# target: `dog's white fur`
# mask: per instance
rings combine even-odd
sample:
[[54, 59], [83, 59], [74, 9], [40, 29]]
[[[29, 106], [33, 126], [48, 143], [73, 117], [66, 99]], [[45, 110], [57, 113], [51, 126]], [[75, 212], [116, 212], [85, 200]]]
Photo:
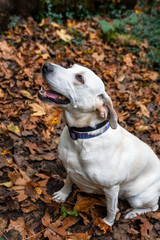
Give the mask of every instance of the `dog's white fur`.
[[[75, 183], [83, 192], [92, 193], [104, 194], [106, 198], [107, 216], [103, 219], [108, 225], [112, 226], [114, 222], [116, 214], [118, 210], [118, 198], [127, 199], [133, 209], [124, 217], [129, 220], [139, 214], [158, 210], [158, 201], [160, 194], [160, 161], [149, 146], [130, 133], [118, 124], [116, 114], [113, 108], [111, 99], [105, 91], [104, 85], [100, 78], [90, 70], [76, 64], [73, 67], [66, 69], [55, 64], [52, 64], [53, 72], [44, 75], [44, 77], [52, 89], [66, 96], [71, 102], [66, 105], [61, 105], [64, 111], [64, 116], [65, 120], [70, 127], [75, 126], [75, 127], [94, 126], [108, 117], [110, 121], [110, 127], [106, 132], [99, 136], [89, 139], [83, 139], [73, 140], [70, 136], [67, 125], [64, 129], [60, 138], [58, 149], [60, 158], [67, 172], [67, 178], [64, 187], [53, 195], [53, 200], [60, 202], [65, 202], [72, 189], [72, 184]], [[79, 82], [76, 78], [76, 74], [82, 74], [85, 83]]]

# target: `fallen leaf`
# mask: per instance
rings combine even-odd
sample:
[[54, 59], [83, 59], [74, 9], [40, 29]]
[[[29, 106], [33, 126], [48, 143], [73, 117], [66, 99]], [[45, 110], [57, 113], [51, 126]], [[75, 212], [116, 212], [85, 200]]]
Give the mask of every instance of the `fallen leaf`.
[[133, 56], [132, 53], [130, 53], [126, 54], [124, 57], [123, 55], [123, 60], [126, 64], [127, 66], [132, 68], [133, 67], [133, 63], [132, 60]]
[[159, 220], [160, 220], [160, 212], [149, 212], [145, 214], [150, 218], [153, 218]]
[[140, 111], [138, 113], [140, 117], [144, 116], [148, 118], [150, 117], [150, 113], [147, 108], [144, 104], [138, 101], [135, 102], [136, 106], [140, 107]]
[[71, 226], [75, 224], [78, 220], [78, 218], [71, 216], [66, 217], [63, 221], [63, 222], [59, 219], [61, 219], [61, 217], [55, 222], [51, 224], [50, 224], [49, 228], [58, 234], [62, 237], [65, 237], [66, 235], [66, 229], [67, 229]]
[[62, 40], [67, 42], [72, 40], [74, 38], [70, 35], [69, 35], [65, 29], [60, 29], [62, 30], [56, 30], [57, 34], [60, 38], [61, 40], [62, 38]]
[[6, 182], [0, 183], [0, 186], [4, 186], [8, 188], [12, 187], [13, 183], [10, 181], [8, 182]]
[[46, 114], [46, 112], [44, 108], [44, 107], [41, 106], [37, 103], [30, 103], [29, 105], [32, 109], [34, 113], [32, 113], [32, 116], [42, 116]]
[[27, 228], [25, 224], [24, 218], [23, 217], [19, 217], [16, 221], [14, 221], [10, 219], [10, 223], [8, 229], [5, 231], [8, 232], [12, 229], [14, 229], [18, 231], [21, 235], [24, 240], [27, 236]]
[[147, 220], [148, 219], [139, 215], [133, 219], [133, 221], [138, 220], [142, 221], [141, 222], [140, 227], [141, 237], [143, 237], [145, 239], [152, 239], [153, 235], [152, 237], [152, 231], [153, 225]]
[[103, 220], [104, 219], [98, 218], [96, 218], [94, 222], [94, 225], [98, 226], [100, 230], [102, 230], [105, 235], [109, 230], [111, 232], [112, 231], [112, 227], [106, 224]]
[[160, 134], [152, 133], [151, 135], [151, 139], [154, 141], [160, 141]]
[[20, 135], [20, 130], [18, 126], [14, 125], [14, 124], [12, 121], [8, 126], [8, 130], [19, 135]]
[[92, 208], [94, 205], [102, 205], [102, 202], [101, 201], [96, 199], [96, 198], [87, 197], [83, 197], [80, 195], [78, 195], [77, 198], [77, 200], [74, 207], [75, 207], [77, 211], [80, 211], [85, 212]]
[[29, 213], [34, 211], [38, 209], [38, 205], [37, 205], [32, 202], [28, 201], [25, 203], [21, 204], [21, 208], [24, 213]]
[[139, 125], [141, 126], [136, 126], [136, 130], [139, 132], [143, 132], [149, 130], [149, 127], [145, 125]]
[[20, 90], [20, 94], [25, 97], [32, 100], [33, 98], [29, 92], [25, 90]]
[[133, 228], [128, 228], [127, 232], [132, 235], [138, 235], [139, 233], [139, 231], [138, 231]]
[[49, 226], [52, 222], [51, 216], [50, 216], [48, 212], [45, 212], [45, 214], [42, 219], [42, 223], [45, 227], [49, 227]]
[[3, 98], [4, 96], [4, 92], [0, 87], [0, 98]]
[[[0, 218], [0, 234], [3, 233], [3, 231], [6, 229], [8, 222], [7, 219], [4, 218], [4, 217], [3, 218]], [[0, 235], [1, 236], [1, 235]], [[3, 239], [2, 239], [3, 240]]]
[[90, 236], [88, 232], [84, 232], [86, 233], [79, 233], [72, 235], [66, 237], [66, 240], [90, 240], [91, 236], [91, 234]]
[[99, 62], [99, 61], [103, 61], [105, 56], [104, 52], [98, 53], [96, 52], [92, 54], [92, 56], [95, 60]]

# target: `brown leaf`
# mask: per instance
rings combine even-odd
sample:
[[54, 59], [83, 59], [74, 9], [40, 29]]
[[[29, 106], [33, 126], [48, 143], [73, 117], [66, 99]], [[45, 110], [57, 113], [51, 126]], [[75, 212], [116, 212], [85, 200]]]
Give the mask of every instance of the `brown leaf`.
[[65, 237], [67, 233], [66, 231], [67, 229], [68, 228], [73, 225], [78, 221], [78, 218], [77, 218], [73, 216], [70, 216], [66, 217], [63, 221], [63, 222], [59, 219], [61, 219], [61, 217], [55, 222], [50, 225], [49, 228], [58, 234], [62, 237]]
[[86, 233], [78, 233], [73, 235], [67, 236], [65, 240], [90, 240], [91, 237], [88, 232], [84, 232]]
[[150, 218], [153, 218], [159, 220], [160, 220], [160, 212], [150, 212], [148, 213], [145, 214]]
[[152, 231], [153, 225], [147, 220], [148, 219], [143, 217], [139, 215], [133, 219], [133, 221], [138, 220], [140, 220], [142, 224], [140, 224], [140, 230], [141, 236], [145, 239], [149, 239], [147, 240], [152, 239], [153, 239], [152, 236]]
[[0, 218], [0, 234], [3, 233], [3, 232], [7, 226], [8, 222], [7, 219], [3, 218]]
[[140, 107], [140, 111], [138, 113], [140, 117], [145, 116], [148, 118], [150, 117], [150, 113], [147, 108], [142, 102], [137, 101], [135, 102], [136, 106]]
[[160, 134], [158, 134], [152, 133], [151, 135], [151, 139], [154, 141], [160, 141]]
[[[30, 152], [30, 153], [34, 155], [36, 152], [37, 151], [37, 152], [42, 153], [42, 152], [38, 147], [36, 143], [33, 143], [29, 141], [26, 141], [25, 146], [28, 147], [28, 148]], [[35, 150], [36, 150], [36, 151], [35, 151]]]
[[82, 197], [80, 194], [79, 196], [78, 194], [77, 199], [75, 206], [74, 206], [77, 210], [78, 211], [86, 212], [87, 211], [93, 207], [95, 205], [102, 205], [102, 202], [101, 201], [96, 199], [97, 198], [86, 197]]
[[29, 105], [32, 109], [34, 113], [33, 112], [32, 116], [42, 116], [46, 114], [45, 108], [37, 103], [33, 103], [29, 104]]
[[123, 58], [124, 63], [125, 62], [128, 67], [133, 67], [132, 59], [133, 57], [132, 53], [130, 53], [126, 54]]
[[25, 213], [29, 213], [38, 209], [38, 205], [34, 204], [33, 202], [27, 201], [26, 202], [26, 203], [21, 204], [21, 210]]
[[132, 235], [138, 235], [140, 233], [138, 231], [133, 228], [128, 228], [127, 232]]
[[51, 216], [50, 216], [48, 212], [45, 212], [45, 214], [42, 219], [42, 224], [46, 227], [48, 227], [52, 222]]
[[27, 236], [27, 233], [25, 224], [24, 219], [23, 217], [19, 217], [16, 221], [10, 220], [10, 224], [7, 230], [6, 230], [7, 232], [12, 229], [14, 229], [18, 231], [21, 235], [24, 240]]
[[103, 61], [105, 56], [104, 52], [101, 52], [100, 54], [96, 52], [92, 54], [92, 56], [97, 62], [102, 61]]
[[98, 226], [100, 229], [101, 230], [102, 230], [105, 235], [106, 233], [106, 232], [110, 231], [111, 232], [112, 231], [112, 227], [106, 224], [103, 220], [104, 219], [98, 218], [96, 218], [94, 222], [94, 225]]
[[69, 34], [67, 33], [65, 29], [60, 29], [62, 30], [58, 30], [56, 31], [58, 36], [61, 38], [59, 39], [63, 39], [62, 40], [67, 42], [72, 40], [74, 38]]
[[50, 240], [61, 240], [65, 238], [62, 238], [58, 235], [52, 230], [49, 228], [47, 228], [44, 233], [44, 237], [49, 239]]

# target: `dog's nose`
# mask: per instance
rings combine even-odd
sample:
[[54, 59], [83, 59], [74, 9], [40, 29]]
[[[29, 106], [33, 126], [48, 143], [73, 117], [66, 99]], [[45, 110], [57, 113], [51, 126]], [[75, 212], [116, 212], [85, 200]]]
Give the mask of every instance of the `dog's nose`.
[[53, 72], [53, 68], [54, 69], [52, 64], [50, 63], [46, 63], [43, 65], [42, 72], [46, 74], [49, 73]]

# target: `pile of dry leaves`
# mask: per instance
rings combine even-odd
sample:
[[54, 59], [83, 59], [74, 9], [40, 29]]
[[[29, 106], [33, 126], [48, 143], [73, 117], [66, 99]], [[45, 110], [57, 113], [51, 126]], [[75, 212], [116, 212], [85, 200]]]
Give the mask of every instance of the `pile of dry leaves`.
[[[119, 117], [120, 124], [149, 144], [159, 156], [160, 154], [160, 116], [159, 112], [160, 96], [160, 87], [157, 80], [158, 73], [138, 65], [137, 57], [128, 52], [128, 48], [115, 43], [108, 45], [100, 39], [100, 30], [96, 17], [82, 22], [69, 21], [63, 27], [52, 22], [49, 23], [47, 19], [38, 24], [29, 17], [28, 21], [10, 30], [0, 37], [0, 119], [0, 196], [0, 240], [9, 239], [28, 239], [37, 240], [41, 239], [58, 240], [64, 239], [69, 240], [103, 240], [120, 239], [124, 240], [133, 239], [160, 239], [160, 212], [150, 213], [137, 217], [131, 221], [122, 219], [128, 204], [120, 201], [119, 207], [120, 211], [117, 215], [115, 226], [109, 228], [100, 219], [105, 216], [105, 199], [101, 196], [93, 196], [82, 193], [75, 187], [67, 202], [61, 205], [51, 200], [52, 193], [61, 188], [66, 175], [60, 160], [57, 155], [57, 145], [59, 137], [64, 125], [61, 118], [61, 110], [44, 104], [37, 99], [37, 91], [45, 84], [41, 75], [41, 67], [45, 61], [50, 61], [66, 67], [75, 62], [88, 67], [101, 77], [106, 86], [106, 90], [111, 97]], [[141, 45], [141, 56], [144, 57], [143, 43]], [[77, 39], [81, 40], [80, 45]], [[135, 44], [132, 40], [131, 45]]]

